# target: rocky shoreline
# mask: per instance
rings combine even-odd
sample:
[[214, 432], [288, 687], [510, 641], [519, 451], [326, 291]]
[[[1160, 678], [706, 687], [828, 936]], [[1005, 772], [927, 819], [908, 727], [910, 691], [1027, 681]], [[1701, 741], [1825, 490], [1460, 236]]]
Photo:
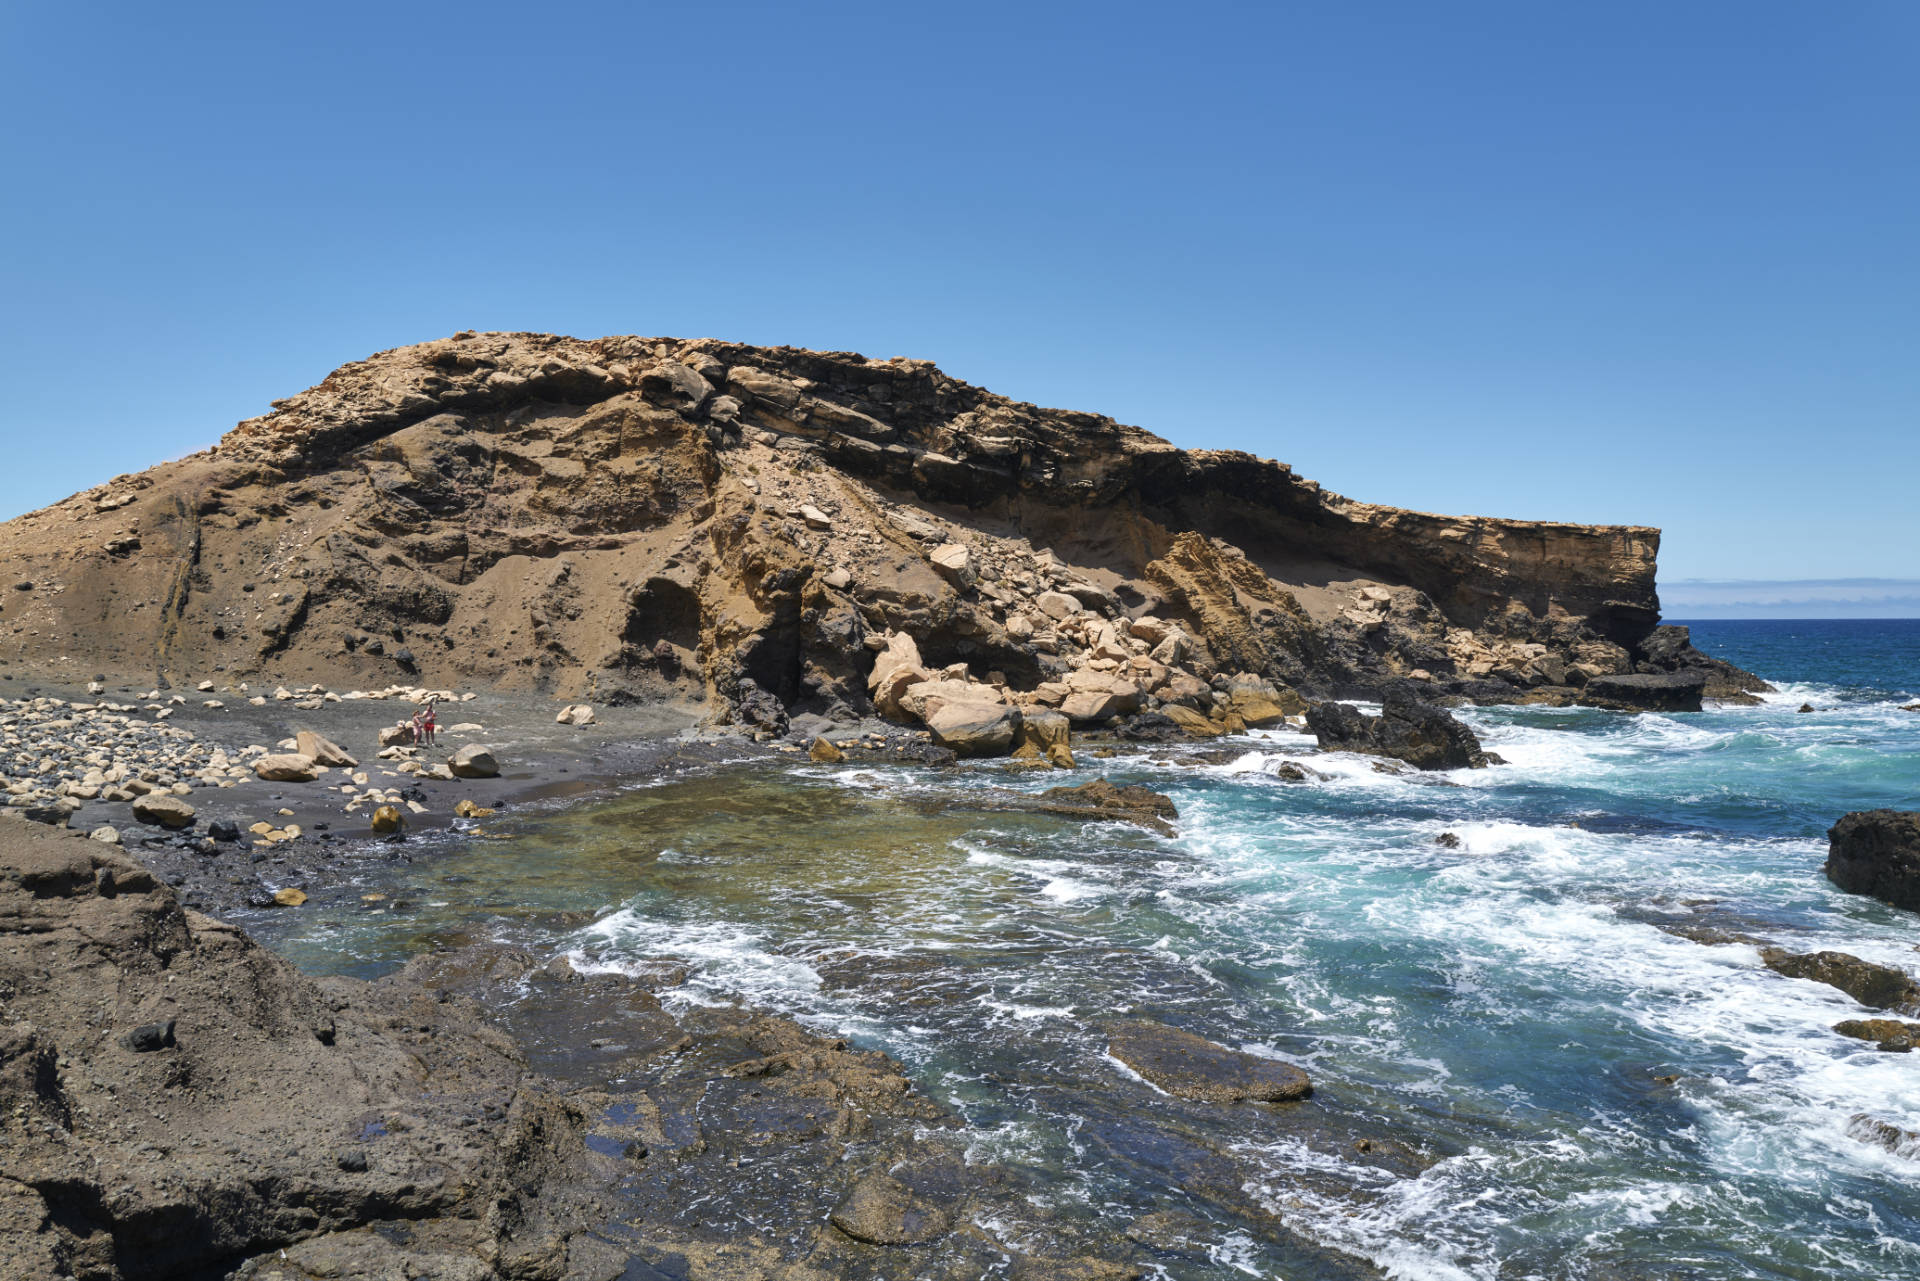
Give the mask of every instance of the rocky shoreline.
[[[137, 861], [80, 833], [0, 818], [0, 1228], [7, 1278], [227, 1276], [292, 1280], [410, 1276], [596, 1281], [661, 1276], [707, 1281], [749, 1278], [1025, 1277], [1136, 1278], [1155, 1260], [1203, 1259], [1214, 1229], [1189, 1215], [1147, 1214], [1122, 1241], [1041, 1208], [1014, 1172], [979, 1160], [954, 1117], [919, 1093], [891, 1060], [748, 1008], [662, 1005], [685, 971], [668, 963], [640, 975], [577, 972], [564, 960], [492, 944], [428, 953], [382, 980], [308, 979], [234, 927], [187, 907]], [[1365, 1166], [1411, 1173], [1424, 1160], [1386, 1131], [1311, 1102], [1306, 1074], [1153, 1022], [1115, 1023], [1112, 1052], [1190, 1108], [1247, 1108], [1245, 1124], [1290, 1135]], [[1271, 1216], [1243, 1191], [1230, 1150], [1194, 1147], [1185, 1186], [1240, 1215]], [[1295, 1242], [1331, 1276], [1373, 1277], [1365, 1265]], [[1167, 1143], [1150, 1128], [1123, 1141]]]

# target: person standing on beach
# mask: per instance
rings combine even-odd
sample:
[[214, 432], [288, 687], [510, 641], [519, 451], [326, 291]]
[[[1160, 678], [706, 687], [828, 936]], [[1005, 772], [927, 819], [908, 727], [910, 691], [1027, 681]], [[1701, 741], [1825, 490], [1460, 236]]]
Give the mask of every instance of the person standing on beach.
[[426, 738], [426, 743], [431, 746], [435, 743], [437, 730], [436, 706], [434, 701], [429, 698], [424, 713], [423, 726]]

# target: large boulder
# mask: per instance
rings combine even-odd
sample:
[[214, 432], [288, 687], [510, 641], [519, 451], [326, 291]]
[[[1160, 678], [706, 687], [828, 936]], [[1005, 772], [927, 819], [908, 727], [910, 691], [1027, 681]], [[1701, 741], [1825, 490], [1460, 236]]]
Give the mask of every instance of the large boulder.
[[1594, 676], [1583, 686], [1578, 702], [1589, 706], [1628, 711], [1683, 712], [1700, 711], [1708, 676], [1704, 670], [1690, 669], [1669, 673], [1648, 673]]
[[1011, 752], [1019, 733], [1022, 717], [1019, 708], [996, 702], [945, 699], [938, 703], [925, 722], [935, 743], [951, 750], [959, 757], [1001, 756]]
[[262, 780], [280, 782], [310, 782], [318, 776], [319, 765], [313, 756], [300, 753], [280, 753], [263, 756], [256, 760], [253, 767], [256, 774]]
[[1824, 869], [1832, 884], [1847, 892], [1872, 896], [1901, 908], [1920, 912], [1920, 813], [1884, 809], [1847, 813], [1829, 831], [1829, 855]]
[[907, 713], [901, 700], [910, 688], [928, 680], [916, 643], [911, 635], [899, 631], [888, 636], [884, 648], [877, 654], [868, 681], [869, 694], [879, 714], [892, 719], [904, 719]]
[[1014, 755], [1035, 760], [1043, 759], [1060, 768], [1074, 768], [1070, 745], [1070, 722], [1063, 713], [1041, 707], [1023, 708], [1020, 731], [1015, 744]]
[[358, 760], [336, 744], [311, 730], [300, 730], [296, 736], [297, 750], [299, 754], [313, 758], [320, 765], [343, 768], [353, 768], [358, 766]]
[[195, 808], [184, 800], [169, 793], [151, 793], [136, 798], [132, 803], [132, 812], [135, 818], [143, 823], [174, 829], [189, 827], [194, 823], [196, 815]]
[[1302, 715], [1309, 709], [1306, 701], [1292, 689], [1277, 685], [1257, 675], [1242, 673], [1228, 678], [1225, 693], [1225, 708], [1240, 716], [1244, 724], [1252, 728], [1269, 728], [1283, 724], [1288, 716]]
[[1223, 731], [1221, 725], [1189, 707], [1170, 702], [1163, 704], [1159, 710], [1186, 735], [1197, 738], [1211, 738], [1219, 736]]
[[1277, 1102], [1299, 1100], [1311, 1094], [1312, 1086], [1306, 1072], [1293, 1065], [1229, 1049], [1191, 1033], [1153, 1022], [1134, 1020], [1114, 1024], [1109, 1030], [1109, 1053], [1152, 1084], [1179, 1097], [1210, 1103], [1230, 1103], [1246, 1100]]
[[488, 748], [474, 743], [459, 748], [448, 760], [448, 767], [456, 778], [475, 779], [495, 778], [500, 774], [500, 768], [496, 758]]
[[911, 719], [930, 724], [932, 718], [946, 703], [991, 704], [1005, 704], [1005, 696], [994, 687], [960, 679], [942, 678], [915, 683], [902, 694], [899, 701], [902, 711]]
[[1422, 769], [1434, 770], [1483, 767], [1490, 762], [1474, 732], [1443, 709], [1421, 701], [1398, 686], [1386, 693], [1381, 717], [1371, 717], [1346, 704], [1329, 702], [1313, 704], [1307, 712], [1307, 724], [1323, 750], [1356, 752], [1402, 760]]

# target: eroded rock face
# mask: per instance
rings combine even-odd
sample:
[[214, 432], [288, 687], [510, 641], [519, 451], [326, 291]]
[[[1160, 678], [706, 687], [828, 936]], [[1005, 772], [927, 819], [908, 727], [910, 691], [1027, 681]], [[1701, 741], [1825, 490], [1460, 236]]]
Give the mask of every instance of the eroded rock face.
[[[1572, 688], [1592, 676], [1728, 674], [1656, 622], [1655, 530], [1440, 517], [1352, 502], [1246, 453], [1183, 450], [1111, 419], [1020, 404], [950, 378], [926, 362], [638, 336], [582, 341], [535, 334], [469, 333], [356, 361], [229, 433], [217, 448], [128, 477], [0, 526], [0, 560], [35, 589], [10, 602], [0, 661], [32, 668], [60, 660], [146, 678], [219, 668], [238, 681], [292, 669], [344, 685], [383, 685], [403, 671], [426, 682], [684, 701], [756, 732], [783, 734], [788, 713], [892, 712], [900, 681], [874, 683], [876, 636], [912, 639], [929, 675], [963, 663], [976, 681], [998, 671], [1014, 695], [1097, 670], [1113, 687], [1074, 689], [1049, 705], [1086, 724], [1172, 702], [1206, 713], [1208, 681], [1239, 673], [1322, 698], [1375, 689], [1418, 669], [1438, 694], [1497, 699]], [[1244, 697], [1241, 724], [1269, 722], [1288, 702]]]
[[1213, 1103], [1232, 1103], [1242, 1101], [1279, 1102], [1303, 1099], [1313, 1092], [1307, 1073], [1290, 1064], [1236, 1051], [1184, 1031], [1149, 1021], [1117, 1022], [1109, 1031], [1109, 1053], [1153, 1084], [1179, 1097]]
[[1829, 854], [1825, 867], [1827, 878], [1846, 892], [1873, 896], [1900, 908], [1920, 912], [1920, 812], [1879, 810], [1848, 813], [1829, 830]]
[[1401, 687], [1388, 690], [1380, 717], [1368, 716], [1343, 703], [1319, 703], [1307, 711], [1307, 724], [1323, 750], [1351, 751], [1403, 760], [1421, 769], [1434, 770], [1484, 767], [1490, 762], [1473, 732], [1444, 709], [1422, 702]]

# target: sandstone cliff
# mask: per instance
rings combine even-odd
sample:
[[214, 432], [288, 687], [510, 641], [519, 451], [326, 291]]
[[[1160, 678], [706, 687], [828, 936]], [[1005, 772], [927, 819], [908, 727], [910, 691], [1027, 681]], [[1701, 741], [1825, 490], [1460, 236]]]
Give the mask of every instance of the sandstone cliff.
[[1107, 418], [1016, 403], [949, 377], [927, 362], [693, 340], [464, 333], [349, 364], [198, 454], [113, 481], [0, 527], [0, 662], [78, 683], [103, 674], [164, 681], [202, 674], [372, 684], [401, 679], [549, 690], [561, 696], [685, 699], [725, 721], [749, 707], [868, 711], [874, 656], [892, 634], [912, 637], [926, 666], [1022, 694], [1094, 667], [1133, 684], [1142, 706], [1218, 704], [1222, 678], [1246, 672], [1322, 695], [1362, 693], [1411, 676], [1437, 697], [1570, 697], [1593, 677], [1699, 667], [1723, 695], [1757, 683], [1705, 658], [1657, 622], [1656, 530], [1438, 516], [1353, 502], [1244, 452], [1188, 451]]

